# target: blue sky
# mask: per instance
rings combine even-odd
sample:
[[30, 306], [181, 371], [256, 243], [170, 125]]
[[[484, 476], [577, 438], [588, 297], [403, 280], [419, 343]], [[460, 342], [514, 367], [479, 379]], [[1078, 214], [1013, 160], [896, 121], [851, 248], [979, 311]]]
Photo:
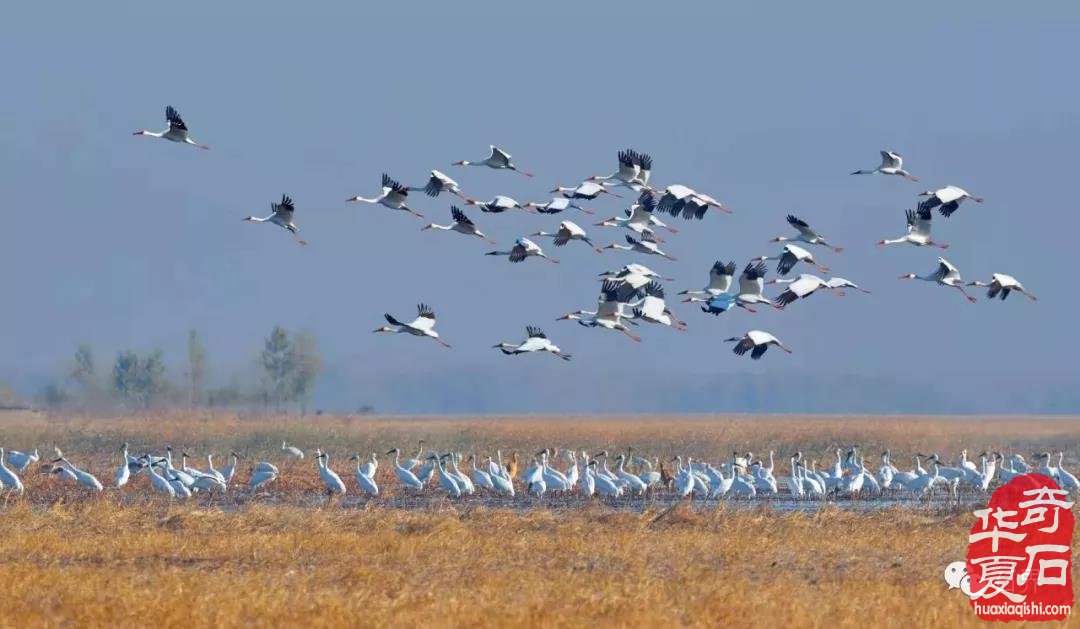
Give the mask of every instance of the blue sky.
[[[317, 334], [328, 368], [317, 402], [342, 409], [368, 401], [385, 410], [662, 410], [798, 408], [805, 392], [868, 377], [871, 396], [850, 410], [899, 410], [916, 389], [932, 410], [1074, 410], [1076, 339], [1072, 321], [1078, 301], [1067, 253], [1078, 230], [1073, 174], [1080, 115], [1074, 60], [1080, 57], [1080, 8], [1065, 2], [1041, 3], [1037, 12], [1012, 3], [779, 3], [722, 9], [715, 3], [597, 3], [384, 5], [332, 2], [299, 13], [259, 3], [152, 5], [134, 3], [56, 8], [30, 3], [12, 7], [0, 27], [6, 95], [0, 102], [0, 178], [7, 208], [0, 259], [6, 269], [0, 378], [29, 389], [58, 374], [79, 341], [91, 342], [105, 360], [121, 348], [163, 348], [177, 366], [190, 327], [205, 334], [217, 379], [245, 367], [274, 323]], [[773, 253], [768, 238], [787, 231], [783, 216], [797, 213], [844, 247], [844, 254], [819, 253], [832, 270], [875, 291], [840, 299], [822, 294], [779, 313], [729, 313], [715, 319], [685, 305], [686, 334], [651, 326], [641, 343], [553, 319], [596, 302], [596, 273], [637, 259], [623, 252], [594, 253], [584, 246], [557, 251], [562, 264], [511, 264], [482, 255], [485, 244], [452, 234], [419, 231], [420, 221], [376, 206], [345, 205], [346, 196], [377, 193], [380, 173], [418, 184], [433, 167], [452, 174], [471, 196], [545, 200], [549, 189], [613, 170], [615, 151], [628, 146], [653, 154], [656, 184], [683, 183], [717, 197], [737, 211], [678, 226], [666, 245], [678, 262], [643, 261], [676, 279], [669, 291], [702, 286], [711, 262]], [[912, 248], [876, 249], [875, 240], [899, 235], [919, 190], [957, 184], [987, 199], [934, 224], [935, 234], [952, 245], [947, 255], [969, 279], [1003, 271], [1019, 277], [1041, 300], [967, 304], [949, 290], [896, 280], [901, 273], [930, 271], [937, 252]], [[385, 312], [411, 316], [418, 300], [433, 304], [451, 351], [420, 340], [370, 334]], [[489, 346], [520, 337], [526, 324], [540, 324], [576, 361], [567, 364], [541, 356], [505, 358]], [[796, 351], [755, 362], [734, 357], [720, 340], [751, 328], [771, 330]], [[293, 196], [307, 248], [295, 247], [280, 229], [240, 222], [286, 192]], [[501, 244], [538, 229], [552, 230], [563, 216], [485, 215], [474, 209], [472, 218]], [[207, 152], [131, 135], [138, 128], [161, 129], [165, 104], [177, 107]], [[451, 160], [481, 158], [491, 142], [508, 149], [535, 180], [482, 169], [450, 169]], [[922, 182], [847, 174], [876, 164], [879, 148], [896, 149]], [[767, 392], [710, 397], [708, 382], [752, 382]], [[449, 198], [414, 203], [439, 223], [449, 217]], [[623, 206], [611, 199], [591, 204], [600, 214], [615, 215]], [[623, 239], [619, 231], [588, 228], [602, 244]], [[1030, 401], [1056, 395], [1068, 398], [1056, 406]]]

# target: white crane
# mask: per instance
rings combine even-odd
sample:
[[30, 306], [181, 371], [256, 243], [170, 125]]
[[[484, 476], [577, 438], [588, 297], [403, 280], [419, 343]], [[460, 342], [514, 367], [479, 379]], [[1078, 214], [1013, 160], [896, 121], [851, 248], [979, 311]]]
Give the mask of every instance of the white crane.
[[624, 216], [615, 216], [596, 224], [598, 226], [623, 227], [640, 235], [649, 234], [658, 242], [664, 242], [655, 234], [654, 227], [662, 227], [673, 233], [678, 233], [676, 229], [668, 226], [655, 216], [656, 201], [652, 193], [648, 191], [643, 191], [637, 201], [624, 211]]
[[345, 200], [349, 202], [356, 202], [382, 205], [390, 209], [404, 211], [422, 219], [422, 214], [408, 207], [407, 202], [409, 189], [384, 173], [382, 177], [382, 187], [381, 192], [378, 196], [371, 198], [366, 198], [358, 195]]
[[557, 197], [545, 203], [528, 202], [520, 206], [527, 211], [534, 210], [542, 214], [556, 214], [571, 208], [577, 209], [586, 214], [593, 215], [593, 211], [576, 204], [569, 199], [562, 197]]
[[560, 194], [562, 197], [573, 200], [594, 200], [602, 194], [607, 194], [619, 198], [623, 197], [609, 190], [602, 184], [592, 181], [586, 181], [574, 187], [557, 186], [549, 192], [555, 194]]
[[781, 242], [798, 241], [813, 245], [817, 245], [824, 246], [838, 253], [843, 251], [842, 247], [833, 246], [818, 232], [812, 228], [806, 221], [793, 215], [789, 214], [786, 219], [791, 226], [799, 232], [795, 237], [782, 236], [778, 236], [772, 239], [771, 242]]
[[231, 482], [235, 475], [239, 459], [244, 458], [235, 451], [230, 451], [230, 463], [220, 470], [220, 475], [224, 482], [227, 483]]
[[176, 492], [170, 482], [157, 472], [156, 468], [156, 464], [147, 457], [147, 462], [146, 467], [147, 471], [150, 476], [150, 485], [153, 490], [167, 495], [171, 498], [176, 497]]
[[438, 456], [437, 454], [433, 454], [428, 457], [436, 466], [436, 472], [440, 486], [448, 495], [456, 498], [461, 496], [462, 491], [457, 479], [455, 478], [445, 470], [442, 460], [449, 455]]
[[[53, 461], [53, 463], [62, 463], [75, 475], [76, 479], [82, 486], [99, 492], [103, 490], [103, 486], [98, 479], [91, 474], [82, 470], [73, 464], [65, 457], [61, 456]], [[0, 459], [2, 457], [4, 449], [0, 448]], [[5, 485], [8, 485], [5, 479]]]
[[431, 223], [421, 228], [421, 231], [432, 229], [449, 231], [453, 231], [464, 235], [475, 236], [490, 244], [496, 244], [475, 226], [475, 224], [456, 206], [451, 206], [451, 214], [453, 222], [447, 225], [443, 225]]
[[780, 279], [774, 279], [767, 282], [770, 284], [783, 283], [787, 284], [787, 287], [775, 300], [781, 309], [793, 302], [810, 296], [817, 290], [824, 287], [827, 288], [827, 282], [821, 278], [811, 274], [800, 274], [797, 278], [788, 280]]
[[136, 136], [146, 136], [165, 139], [174, 142], [191, 145], [204, 150], [209, 149], [209, 146], [203, 145], [193, 140], [189, 135], [188, 128], [180, 116], [176, 109], [171, 106], [167, 106], [166, 111], [166, 119], [169, 126], [166, 130], [159, 132], [155, 132], [147, 130], [140, 130], [133, 133]]
[[282, 442], [281, 450], [287, 455], [294, 458], [303, 460], [305, 457], [304, 452], [300, 449], [294, 446], [287, 445], [285, 441]]
[[497, 256], [508, 256], [510, 262], [515, 263], [521, 262], [530, 257], [538, 257], [546, 260], [551, 263], [558, 263], [558, 260], [548, 257], [537, 244], [525, 237], [521, 237], [516, 240], [514, 245], [511, 250], [505, 251], [494, 251], [488, 252], [484, 255]]
[[614, 280], [605, 280], [602, 286], [601, 294], [596, 311], [578, 310], [558, 318], [558, 320], [577, 320], [579, 324], [588, 327], [598, 327], [610, 330], [616, 330], [621, 332], [637, 343], [642, 339], [630, 332], [624, 320], [625, 318], [622, 312], [623, 303], [619, 299], [620, 284]]
[[335, 493], [341, 495], [346, 494], [346, 486], [338, 474], [328, 467], [328, 461], [329, 455], [325, 452], [321, 452], [316, 458], [318, 465], [318, 471], [322, 481], [327, 490], [328, 499], [332, 497]]
[[570, 355], [562, 352], [560, 348], [552, 343], [543, 331], [539, 327], [531, 326], [526, 326], [527, 339], [520, 343], [503, 342], [493, 346], [507, 355], [513, 355], [537, 352], [548, 352], [567, 361], [571, 359]]
[[740, 275], [738, 292], [735, 297], [735, 304], [751, 312], [755, 312], [753, 305], [766, 305], [779, 308], [777, 304], [764, 296], [764, 277], [767, 271], [763, 261], [756, 264], [749, 262]]
[[855, 175], [877, 174], [884, 175], [901, 176], [911, 181], [918, 181], [920, 180], [902, 168], [903, 160], [902, 156], [893, 151], [885, 150], [881, 150], [881, 163], [877, 168], [870, 170], [857, 170], [850, 174]]
[[[709, 273], [709, 282], [702, 290], [684, 290], [677, 293], [680, 295], [685, 295], [693, 297], [714, 297], [718, 295], [726, 293], [730, 290], [737, 267], [735, 262], [731, 261], [724, 263], [718, 260], [712, 266]], [[691, 302], [688, 298], [685, 302]]]
[[4, 461], [4, 449], [0, 447], [0, 490], [6, 490], [20, 494], [24, 493], [24, 487], [20, 479], [13, 471], [9, 469]]
[[657, 204], [657, 210], [663, 213], [667, 213], [673, 216], [680, 216], [685, 219], [702, 219], [710, 207], [714, 207], [726, 213], [733, 213], [720, 202], [710, 196], [698, 192], [684, 185], [676, 184], [667, 187]]
[[434, 311], [427, 305], [422, 303], [417, 306], [418, 316], [411, 322], [407, 324], [400, 321], [388, 313], [384, 314], [385, 319], [390, 325], [377, 328], [374, 332], [393, 333], [406, 333], [416, 336], [430, 338], [447, 348], [452, 347], [441, 339], [434, 329], [436, 318]]
[[664, 288], [659, 283], [652, 281], [643, 288], [644, 296], [640, 301], [631, 304], [633, 316], [651, 323], [664, 325], [680, 331], [686, 331], [686, 324], [677, 318], [666, 305]]
[[410, 191], [421, 191], [433, 198], [438, 197], [443, 191], [456, 195], [464, 200], [465, 198], [460, 189], [459, 185], [456, 181], [445, 174], [437, 170], [432, 170], [428, 182], [422, 187], [411, 187], [407, 189]]
[[883, 245], [906, 243], [918, 246], [930, 246], [937, 247], [943, 250], [949, 248], [948, 244], [936, 242], [931, 238], [931, 224], [932, 214], [931, 210], [920, 206], [917, 210], [906, 210], [907, 232], [904, 236], [893, 239], [882, 239], [876, 244]]
[[646, 232], [641, 235], [640, 240], [628, 235], [624, 236], [628, 245], [623, 245], [615, 243], [606, 246], [605, 249], [616, 249], [651, 255], [656, 255], [667, 259], [674, 262], [676, 259], [660, 249], [654, 237], [651, 233]]
[[793, 351], [783, 344], [773, 335], [767, 332], [756, 330], [751, 330], [741, 337], [732, 337], [725, 339], [725, 342], [736, 342], [733, 351], [736, 355], [743, 355], [750, 350], [751, 358], [756, 360], [761, 358], [767, 350], [770, 345], [774, 345], [788, 353]]
[[502, 213], [514, 209], [522, 209], [531, 213], [535, 213], [531, 207], [521, 205], [519, 202], [512, 198], [504, 195], [497, 195], [490, 200], [485, 202], [469, 198], [465, 200], [465, 205], [476, 206], [486, 213]]
[[374, 496], [379, 494], [379, 489], [372, 475], [366, 474], [361, 467], [361, 458], [359, 452], [349, 459], [356, 462], [356, 469], [355, 476], [358, 486], [363, 493]]
[[638, 191], [648, 186], [648, 181], [651, 173], [652, 163], [651, 157], [647, 154], [630, 149], [618, 151], [618, 169], [610, 175], [604, 176], [599, 175], [590, 177], [589, 181], [598, 181], [609, 182]]
[[846, 294], [844, 289], [851, 288], [867, 294], [872, 293], [869, 290], [862, 288], [853, 282], [841, 277], [831, 277], [826, 283], [827, 287], [834, 291], [834, 294], [838, 296], [843, 296]]
[[938, 257], [938, 267], [932, 272], [924, 275], [918, 275], [914, 273], [910, 273], [900, 276], [899, 279], [916, 279], [929, 282], [933, 282], [943, 286], [954, 288], [961, 292], [969, 302], [975, 302], [976, 298], [970, 295], [964, 290], [962, 278], [958, 269], [944, 258]]
[[582, 241], [592, 247], [595, 252], [602, 253], [602, 249], [596, 246], [588, 236], [585, 230], [572, 221], [566, 220], [560, 222], [559, 228], [556, 232], [552, 233], [541, 231], [536, 232], [530, 235], [536, 237], [552, 237], [554, 245], [558, 247], [562, 247], [572, 240]]
[[1001, 300], [1005, 300], [1013, 290], [1023, 295], [1030, 300], [1037, 301], [1037, 298], [1032, 294], [1014, 277], [1010, 275], [998, 273], [993, 273], [990, 282], [974, 281], [968, 283], [967, 286], [980, 287], [988, 287], [987, 296], [991, 300], [999, 296]]
[[249, 481], [249, 489], [253, 492], [261, 487], [270, 483], [278, 478], [279, 472], [274, 469], [263, 469], [253, 468]]
[[949, 217], [957, 210], [963, 201], [970, 199], [978, 203], [982, 203], [984, 199], [973, 195], [960, 187], [949, 185], [943, 188], [921, 192], [919, 196], [929, 197], [919, 204], [919, 208], [931, 210], [937, 208], [942, 216]]
[[36, 448], [32, 453], [26, 453], [15, 450], [9, 450], [6, 457], [7, 461], [17, 473], [24, 473], [27, 468], [33, 463], [37, 462], [41, 456]]
[[787, 274], [797, 263], [802, 262], [809, 264], [817, 268], [823, 272], [829, 272], [828, 268], [816, 262], [810, 252], [803, 248], [793, 244], [785, 244], [780, 254], [772, 256], [758, 256], [752, 260], [757, 261], [778, 260], [777, 273], [782, 276]]
[[294, 201], [288, 196], [283, 194], [280, 203], [271, 202], [271, 206], [272, 214], [265, 217], [248, 216], [241, 220], [249, 222], [263, 223], [268, 222], [281, 227], [285, 229], [291, 233], [298, 244], [303, 245], [307, 244], [305, 240], [301, 239], [298, 235], [298, 228], [293, 219], [295, 210]]
[[115, 475], [115, 481], [114, 486], [119, 489], [120, 488], [127, 484], [130, 478], [130, 470], [128, 456], [128, 448], [129, 444], [125, 442], [120, 449], [121, 455], [121, 464], [117, 469]]
[[460, 160], [452, 163], [456, 166], [482, 166], [498, 170], [511, 170], [528, 177], [534, 177], [531, 173], [519, 169], [512, 161], [512, 156], [494, 145], [490, 145], [490, 154], [485, 160], [475, 161]]
[[400, 484], [408, 488], [419, 490], [423, 489], [423, 484], [415, 474], [401, 464], [400, 457], [400, 448], [395, 448], [385, 453], [388, 455], [394, 454], [394, 472]]

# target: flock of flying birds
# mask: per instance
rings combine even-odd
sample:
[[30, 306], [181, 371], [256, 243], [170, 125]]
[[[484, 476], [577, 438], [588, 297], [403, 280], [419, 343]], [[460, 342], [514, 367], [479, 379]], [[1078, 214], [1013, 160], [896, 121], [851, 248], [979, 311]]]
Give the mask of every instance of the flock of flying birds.
[[[621, 198], [620, 191], [632, 193], [637, 199], [621, 214], [594, 225], [626, 229], [625, 242], [598, 247], [583, 227], [570, 220], [562, 220], [557, 230], [518, 237], [510, 249], [489, 251], [486, 255], [505, 257], [514, 264], [535, 258], [558, 264], [532, 238], [551, 238], [557, 248], [576, 240], [601, 253], [606, 248], [675, 261], [657, 231], [678, 232], [663, 221], [662, 216], [701, 220], [713, 209], [730, 214], [731, 210], [709, 195], [678, 183], [661, 189], [650, 184], [653, 163], [649, 154], [632, 150], [618, 152], [618, 169], [606, 176], [591, 176], [575, 187], [558, 186], [550, 192], [558, 196], [544, 203], [524, 203], [500, 194], [485, 202], [465, 196], [458, 182], [436, 169], [422, 186], [407, 186], [383, 173], [380, 193], [374, 197], [354, 196], [348, 202], [375, 204], [423, 219], [424, 215], [412, 207], [410, 193], [420, 192], [434, 199], [447, 192], [487, 215], [517, 211], [555, 215], [572, 209], [585, 214], [594, 213], [580, 204], [606, 195]], [[717, 316], [736, 306], [753, 313], [759, 305], [781, 309], [820, 290], [842, 295], [849, 289], [870, 292], [842, 277], [823, 278], [809, 273], [786, 277], [799, 265], [829, 272], [804, 245], [842, 251], [802, 218], [788, 214], [787, 221], [796, 233], [771, 240], [784, 245], [776, 255], [754, 257], [740, 271], [735, 262], [718, 261], [710, 268], [708, 285], [699, 290], [681, 290], [685, 302], [700, 303], [703, 311]], [[642, 340], [631, 329], [643, 322], [684, 330], [686, 326], [669, 307], [661, 281], [672, 281], [642, 264], [634, 262], [601, 274], [602, 283], [595, 310], [576, 310], [558, 319], [575, 320], [583, 326], [621, 332], [634, 341]], [[948, 248], [931, 237], [933, 209], [950, 218], [967, 199], [981, 204], [983, 199], [953, 185], [919, 193], [924, 199], [906, 213], [906, 233], [899, 238], [879, 240], [880, 245], [902, 244]], [[958, 269], [942, 256], [935, 269], [925, 274], [907, 273], [900, 278], [926, 281], [957, 290], [969, 301], [976, 301], [965, 286], [988, 287], [987, 297], [1005, 299], [1015, 291], [1034, 301], [1035, 297], [1013, 276], [994, 272], [989, 282], [964, 282]], [[429, 338], [450, 348], [435, 329], [437, 316], [430, 306], [420, 303], [416, 317], [408, 322], [386, 313], [387, 324], [373, 331]], [[527, 326], [525, 341], [503, 342], [493, 346], [508, 355], [547, 352], [566, 360], [570, 359], [539, 327]], [[771, 345], [792, 352], [774, 334], [760, 330], [750, 330], [741, 336], [724, 339], [734, 344], [734, 353], [760, 359]], [[300, 244], [293, 200], [286, 195], [271, 205], [272, 213], [266, 217], [247, 216], [244, 221], [274, 224], [289, 231]], [[204, 149], [210, 148], [193, 140], [179, 113], [172, 106], [166, 108], [167, 129], [160, 132], [141, 130], [134, 134], [155, 137]], [[449, 224], [428, 223], [423, 229], [450, 231], [494, 244], [462, 209], [452, 205]], [[519, 169], [509, 153], [493, 145], [483, 160], [453, 162], [453, 166], [470, 166], [512, 171], [531, 178], [533, 174]], [[903, 167], [903, 158], [895, 152], [882, 150], [880, 166], [856, 171], [852, 175], [888, 175], [919, 181]], [[780, 284], [785, 288], [775, 297], [765, 296], [765, 284]], [[776, 261], [777, 279], [766, 280], [766, 261]]]

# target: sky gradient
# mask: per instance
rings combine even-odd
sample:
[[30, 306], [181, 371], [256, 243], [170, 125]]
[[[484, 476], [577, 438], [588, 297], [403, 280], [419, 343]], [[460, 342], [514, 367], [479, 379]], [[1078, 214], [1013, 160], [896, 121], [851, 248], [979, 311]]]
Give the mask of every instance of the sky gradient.
[[[6, 97], [0, 100], [0, 180], [7, 208], [0, 252], [6, 295], [0, 314], [0, 378], [27, 394], [58, 375], [80, 341], [92, 343], [105, 363], [121, 348], [163, 348], [176, 375], [190, 327], [204, 334], [215, 380], [247, 368], [273, 324], [315, 333], [327, 363], [315, 406], [425, 412], [770, 410], [995, 412], [1079, 412], [1075, 310], [1080, 304], [1068, 253], [1080, 228], [1074, 192], [1080, 97], [1074, 66], [1080, 55], [1080, 6], [1062, 1], [1031, 7], [998, 2], [774, 4], [730, 9], [703, 2], [663, 8], [654, 3], [482, 3], [371, 7], [336, 1], [299, 14], [253, 2], [197, 3], [151, 7], [139, 3], [66, 7], [63, 21], [39, 3], [14, 5], [0, 27]], [[544, 201], [549, 189], [613, 170], [616, 151], [629, 146], [652, 154], [654, 184], [687, 184], [735, 208], [694, 223], [678, 220], [666, 246], [677, 262], [545, 245], [563, 264], [518, 264], [480, 255], [490, 247], [456, 234], [419, 231], [420, 220], [378, 206], [345, 204], [347, 196], [377, 194], [381, 172], [418, 186], [433, 167], [454, 176], [470, 196]], [[649, 325], [640, 346], [619, 335], [554, 321], [559, 314], [596, 304], [598, 272], [638, 260], [676, 279], [667, 290], [702, 287], [712, 262], [774, 253], [788, 213], [798, 214], [846, 250], [816, 253], [834, 272], [873, 290], [873, 295], [817, 295], [782, 312], [730, 312], [715, 318], [680, 303], [687, 333]], [[945, 254], [969, 280], [1002, 271], [1016, 276], [1041, 300], [968, 304], [946, 288], [895, 279], [902, 273], [931, 271], [938, 251], [909, 247], [875, 248], [877, 239], [899, 236], [919, 190], [956, 184], [986, 198], [934, 223], [935, 235], [953, 246]], [[621, 231], [590, 226], [585, 216], [486, 215], [473, 208], [469, 216], [501, 245], [570, 217], [602, 244], [623, 240]], [[451, 351], [419, 339], [372, 334], [386, 311], [410, 319], [419, 300], [433, 305]], [[755, 361], [734, 356], [721, 340], [753, 328], [770, 330], [796, 351]], [[526, 324], [540, 325], [575, 361], [539, 356], [503, 357], [490, 345], [520, 339]], [[275, 227], [240, 222], [248, 214], [262, 215], [283, 192], [294, 197], [306, 249]], [[162, 128], [166, 104], [174, 105], [209, 152], [131, 135], [132, 130]], [[494, 142], [537, 178], [475, 168], [452, 169], [450, 161], [482, 158]], [[851, 170], [875, 167], [882, 147], [899, 151], [919, 184], [891, 177], [851, 177]], [[417, 196], [414, 206], [436, 222], [447, 223], [451, 198]], [[600, 200], [589, 205], [604, 217], [620, 213], [622, 201]]]

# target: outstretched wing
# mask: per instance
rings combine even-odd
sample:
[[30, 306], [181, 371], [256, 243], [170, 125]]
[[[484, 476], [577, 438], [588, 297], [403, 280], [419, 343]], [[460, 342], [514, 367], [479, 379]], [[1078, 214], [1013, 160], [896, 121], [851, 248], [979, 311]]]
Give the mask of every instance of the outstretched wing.
[[433, 323], [435, 319], [435, 314], [432, 308], [426, 304], [422, 303], [417, 305], [418, 317], [432, 320]]
[[769, 345], [759, 345], [755, 346], [751, 353], [751, 358], [755, 360], [760, 359], [767, 350]]
[[399, 326], [405, 325], [387, 312], [384, 316], [388, 323], [392, 325]]
[[755, 264], [752, 262], [748, 263], [744, 269], [741, 279], [745, 279], [751, 281], [761, 279], [766, 275], [767, 269], [764, 260]]
[[424, 193], [431, 197], [438, 197], [443, 190], [444, 190], [443, 183], [438, 177], [432, 175], [423, 189]]
[[540, 338], [547, 339], [546, 335], [539, 327], [533, 326], [527, 326], [526, 328], [527, 336], [530, 338]]
[[809, 224], [805, 221], [793, 215], [789, 214], [787, 217], [787, 222], [793, 227], [800, 231], [804, 230], [809, 228]]
[[665, 293], [662, 285], [655, 281], [651, 281], [642, 289], [646, 295], [661, 299], [665, 299]]
[[295, 209], [293, 201], [289, 196], [283, 194], [282, 198], [280, 203], [274, 204], [272, 202], [272, 208], [275, 213], [287, 214], [290, 219]]
[[187, 127], [177, 111], [171, 106], [167, 106], [166, 111], [166, 118], [169, 124], [171, 130], [187, 131]]
[[401, 184], [397, 181], [393, 179], [387, 174], [383, 172], [382, 179], [382, 186], [391, 189], [395, 192], [403, 195], [407, 195], [408, 191], [406, 187]]
[[638, 244], [638, 241], [631, 236], [629, 235], [625, 235], [624, 237], [627, 243], [632, 246]]
[[638, 201], [639, 209], [644, 212], [651, 213], [656, 209], [657, 203], [654, 195], [648, 191], [643, 191], [639, 196]]
[[737, 267], [735, 261], [730, 261], [726, 264], [720, 261], [716, 261], [711, 270], [712, 273], [719, 276], [734, 276]]
[[736, 343], [732, 351], [737, 355], [743, 355], [754, 347], [753, 341], [747, 337], [745, 337]]
[[641, 234], [641, 242], [653, 243], [655, 244], [657, 242], [653, 233], [648, 231], [646, 231]]
[[798, 258], [794, 254], [789, 251], [785, 251], [780, 257], [777, 268], [778, 275], [786, 275], [794, 266], [798, 262]]
[[474, 225], [472, 221], [465, 215], [465, 213], [456, 206], [451, 206], [451, 211], [452, 219], [457, 223], [468, 225]]
[[515, 263], [520, 262], [526, 259], [527, 255], [526, 249], [524, 245], [517, 243], [511, 250], [509, 257], [509, 261]]

